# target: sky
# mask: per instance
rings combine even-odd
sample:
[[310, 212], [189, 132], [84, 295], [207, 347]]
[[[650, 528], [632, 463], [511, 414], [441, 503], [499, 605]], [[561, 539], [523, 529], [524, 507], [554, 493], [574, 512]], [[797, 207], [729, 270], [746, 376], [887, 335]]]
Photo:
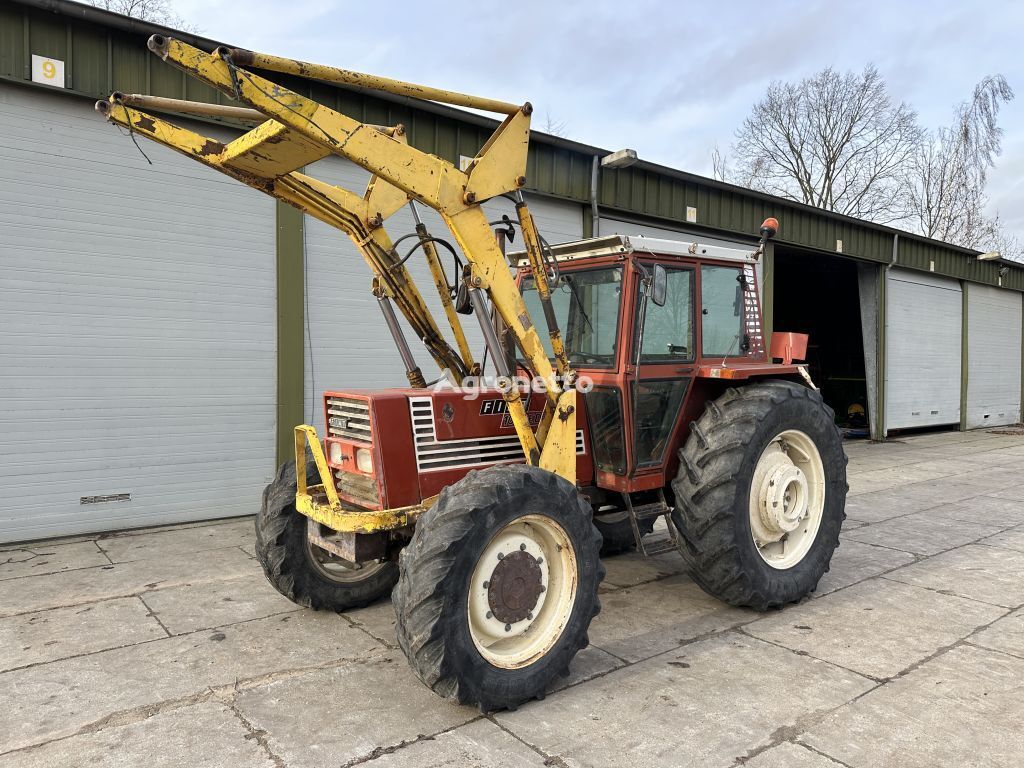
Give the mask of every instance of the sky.
[[528, 100], [534, 104], [534, 127], [543, 131], [548, 119], [564, 126], [565, 137], [607, 149], [632, 148], [645, 160], [709, 176], [714, 146], [727, 152], [737, 127], [772, 80], [795, 81], [827, 67], [858, 71], [870, 62], [886, 77], [892, 98], [913, 105], [926, 128], [949, 124], [954, 106], [968, 98], [975, 84], [987, 74], [1003, 73], [1018, 96], [1000, 111], [1004, 150], [989, 181], [990, 214], [998, 213], [1010, 231], [1024, 240], [1024, 58], [1020, 33], [1024, 26], [1024, 3], [996, 0], [985, 2], [800, 2], [612, 2], [606, 0], [497, 3], [438, 0], [380, 3], [345, 0], [246, 0], [170, 0], [176, 12], [206, 36], [242, 47], [519, 103]]

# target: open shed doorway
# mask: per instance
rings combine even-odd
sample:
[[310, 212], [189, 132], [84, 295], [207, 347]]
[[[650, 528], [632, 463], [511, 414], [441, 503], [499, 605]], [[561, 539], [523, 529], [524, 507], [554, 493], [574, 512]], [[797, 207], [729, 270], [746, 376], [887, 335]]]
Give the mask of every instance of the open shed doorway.
[[821, 390], [823, 398], [835, 411], [837, 423], [848, 430], [850, 436], [867, 436], [871, 417], [867, 394], [857, 263], [853, 259], [776, 247], [774, 260], [773, 330], [805, 333], [809, 335], [807, 362], [810, 375]]

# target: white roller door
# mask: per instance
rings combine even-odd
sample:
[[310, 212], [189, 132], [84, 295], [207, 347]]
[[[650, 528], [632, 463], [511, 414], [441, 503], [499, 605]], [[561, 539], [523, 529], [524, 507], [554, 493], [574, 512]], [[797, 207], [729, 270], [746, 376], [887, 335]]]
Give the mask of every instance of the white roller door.
[[[375, 299], [370, 294], [371, 272], [346, 234], [306, 215], [307, 346], [306, 351], [305, 418], [322, 430], [321, 392], [328, 389], [371, 388], [405, 386], [407, 382], [403, 366]], [[528, 203], [542, 235], [552, 244], [582, 238], [582, 206], [539, 196], [529, 196]], [[309, 166], [308, 173], [318, 179], [362, 193], [370, 174], [363, 169], [340, 158], [330, 157]], [[406, 264], [443, 332], [447, 330], [447, 322], [422, 255], [418, 252]], [[428, 382], [438, 374], [430, 355], [403, 321], [407, 341]], [[393, 240], [414, 231], [413, 215], [406, 207], [387, 220], [385, 227]], [[431, 234], [453, 242], [453, 238], [436, 212], [420, 204], [419, 213]], [[461, 316], [474, 355], [479, 359], [484, 349], [476, 316]], [[503, 197], [484, 204], [490, 219], [497, 220], [505, 213], [515, 220], [514, 204]], [[451, 254], [439, 247], [439, 255], [451, 281], [453, 270]], [[407, 239], [398, 248], [403, 255], [416, 241]], [[512, 248], [520, 247], [518, 234]], [[444, 335], [454, 345], [450, 332]]]
[[1022, 297], [1020, 293], [978, 284], [969, 284], [967, 288], [968, 310], [968, 377], [966, 427], [971, 428], [1018, 423], [1021, 416]]
[[887, 277], [886, 326], [886, 374], [885, 395], [886, 426], [888, 430], [958, 424], [960, 419], [962, 321], [962, 297], [960, 284], [954, 280], [906, 270], [891, 269]]
[[276, 394], [275, 208], [272, 200], [151, 142], [138, 141], [154, 164], [149, 165], [125, 133], [99, 119], [89, 101], [0, 84], [0, 540], [7, 541], [252, 513], [259, 504], [259, 490], [274, 471]]

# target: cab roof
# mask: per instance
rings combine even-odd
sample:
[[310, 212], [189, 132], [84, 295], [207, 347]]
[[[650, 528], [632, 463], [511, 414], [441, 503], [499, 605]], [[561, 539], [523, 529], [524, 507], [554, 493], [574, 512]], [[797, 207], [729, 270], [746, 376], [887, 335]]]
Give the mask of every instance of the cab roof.
[[[642, 235], [627, 236], [615, 234], [554, 245], [549, 248], [557, 262], [569, 262], [612, 255], [625, 255], [631, 253], [645, 253], [653, 255], [671, 256], [752, 262], [757, 247], [729, 247], [646, 237]], [[508, 253], [507, 258], [513, 267], [529, 267], [525, 249]]]

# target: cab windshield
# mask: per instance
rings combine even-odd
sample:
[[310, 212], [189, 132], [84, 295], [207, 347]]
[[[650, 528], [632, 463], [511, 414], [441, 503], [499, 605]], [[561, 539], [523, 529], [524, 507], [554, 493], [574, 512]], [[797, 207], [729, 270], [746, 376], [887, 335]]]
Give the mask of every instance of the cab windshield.
[[[623, 272], [621, 266], [596, 269], [566, 272], [561, 273], [551, 295], [552, 305], [570, 362], [575, 366], [598, 367], [613, 367], [615, 356]], [[525, 303], [549, 358], [553, 355], [534, 278], [529, 276], [522, 279], [521, 290]]]

